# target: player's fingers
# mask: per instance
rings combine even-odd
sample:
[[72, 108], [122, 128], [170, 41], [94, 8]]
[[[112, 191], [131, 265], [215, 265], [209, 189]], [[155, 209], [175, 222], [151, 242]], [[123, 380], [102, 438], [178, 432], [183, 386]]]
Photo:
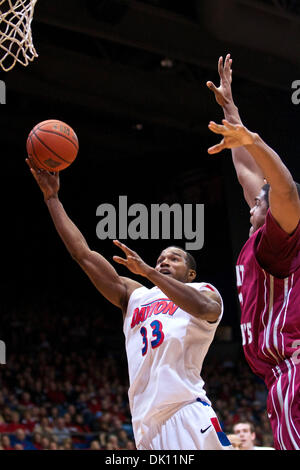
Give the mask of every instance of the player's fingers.
[[208, 88], [216, 94], [218, 94], [218, 90], [214, 83], [210, 81], [209, 80], [206, 84]]
[[134, 251], [129, 248], [124, 244], [122, 243], [118, 240], [113, 240], [113, 243], [119, 247], [126, 255], [134, 255], [135, 253]]
[[117, 256], [113, 256], [113, 260], [118, 263], [126, 266], [127, 264], [127, 260], [121, 257]]
[[37, 180], [37, 176], [35, 168], [32, 165], [32, 161], [31, 163], [30, 157], [29, 157], [25, 159], [26, 163], [28, 166], [30, 170], [30, 171], [36, 180]]
[[30, 171], [33, 176], [34, 177], [37, 182], [38, 180], [37, 175], [34, 169], [30, 167]]
[[218, 62], [218, 72], [220, 77], [222, 78], [223, 76], [223, 58], [224, 57], [220, 56]]
[[127, 246], [119, 241], [120, 240], [115, 239], [114, 241], [113, 239], [113, 243], [124, 251], [125, 251], [127, 247], [125, 247]]
[[30, 171], [38, 185], [40, 186], [40, 176], [35, 169], [30, 167]]
[[44, 174], [48, 174], [49, 172], [45, 170], [40, 168], [35, 164], [33, 160], [31, 160], [32, 169], [34, 170], [37, 177], [39, 180]]
[[30, 162], [28, 158], [25, 159], [27, 165], [28, 165], [30, 171], [35, 178], [36, 171], [35, 173], [35, 171], [32, 167]]
[[37, 172], [39, 169], [34, 162], [33, 158], [32, 157], [28, 155], [28, 159], [27, 157], [26, 161], [29, 167], [34, 169]]
[[208, 126], [209, 129], [213, 132], [217, 134], [222, 134], [222, 136], [225, 132], [226, 134], [226, 130], [225, 126], [221, 125], [219, 125], [211, 121]]
[[224, 126], [228, 129], [232, 131], [234, 130], [237, 131], [235, 130], [240, 130], [242, 126], [233, 124], [228, 121], [225, 119], [223, 119], [222, 122]]
[[127, 257], [128, 261], [132, 261], [136, 263], [140, 262], [139, 261], [139, 257], [138, 259], [137, 257], [132, 255], [128, 255]]
[[230, 54], [227, 54], [225, 60], [224, 68], [225, 72], [227, 72], [228, 73], [230, 69]]
[[208, 149], [208, 153], [211, 154], [215, 154], [220, 152], [224, 149], [226, 148], [224, 144], [224, 143], [223, 139], [222, 142], [213, 146]]

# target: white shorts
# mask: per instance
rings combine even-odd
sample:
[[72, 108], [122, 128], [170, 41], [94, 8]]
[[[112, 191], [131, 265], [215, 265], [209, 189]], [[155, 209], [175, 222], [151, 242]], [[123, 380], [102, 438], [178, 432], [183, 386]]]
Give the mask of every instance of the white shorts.
[[185, 405], [167, 420], [152, 427], [147, 435], [146, 434], [136, 448], [139, 450], [232, 450], [232, 447], [224, 432], [222, 431], [216, 415], [212, 407], [198, 398], [195, 402]]

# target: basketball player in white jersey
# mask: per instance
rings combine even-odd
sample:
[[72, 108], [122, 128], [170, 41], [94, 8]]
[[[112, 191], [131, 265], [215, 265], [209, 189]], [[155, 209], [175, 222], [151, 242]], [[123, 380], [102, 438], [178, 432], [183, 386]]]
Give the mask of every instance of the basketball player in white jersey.
[[192, 257], [179, 247], [169, 247], [161, 252], [155, 268], [150, 267], [133, 251], [115, 239], [114, 243], [125, 253], [125, 258], [114, 256], [114, 261], [124, 265], [133, 273], [146, 278], [152, 282], [154, 287], [150, 289], [129, 278], [119, 276], [113, 266], [102, 256], [89, 248], [83, 236], [67, 215], [58, 197], [59, 183], [59, 173], [51, 173], [36, 168], [32, 159], [28, 157], [27, 162], [35, 179], [43, 193], [45, 201], [56, 228], [68, 251], [86, 273], [103, 296], [122, 310], [123, 314], [130, 382], [129, 397], [136, 447], [140, 450], [214, 450], [231, 449], [231, 445], [221, 428], [204, 389], [204, 383], [200, 375], [203, 362], [223, 313], [223, 304], [220, 294], [212, 285], [205, 283], [193, 283], [196, 273]]

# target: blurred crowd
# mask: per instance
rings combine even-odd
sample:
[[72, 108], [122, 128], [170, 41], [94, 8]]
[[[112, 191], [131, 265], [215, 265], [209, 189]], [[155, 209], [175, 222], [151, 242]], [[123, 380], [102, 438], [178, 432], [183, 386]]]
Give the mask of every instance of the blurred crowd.
[[[68, 450], [75, 449], [98, 450], [135, 450], [128, 399], [128, 376], [121, 316], [117, 314], [105, 317], [95, 309], [87, 315], [82, 305], [73, 306], [60, 304], [60, 312], [54, 315], [57, 306], [46, 300], [44, 306], [21, 307], [16, 311], [2, 314], [0, 337], [7, 345], [6, 365], [0, 365], [0, 450]], [[206, 384], [206, 390], [225, 432], [231, 433], [236, 422], [245, 421], [253, 423], [257, 445], [272, 446], [272, 436], [266, 412], [267, 391], [263, 382], [252, 374], [241, 353], [239, 360], [226, 359], [218, 357], [205, 361], [202, 376]]]
[[29, 358], [25, 355], [17, 355], [9, 359], [6, 366], [1, 368], [0, 418], [1, 445], [3, 449], [96, 449], [134, 449], [134, 444], [127, 395], [128, 383], [119, 378], [117, 360], [111, 357], [97, 359], [91, 350], [88, 357], [74, 352], [67, 358], [58, 352], [42, 351]]
[[273, 447], [273, 439], [272, 432], [266, 409], [267, 395], [267, 389], [263, 381], [258, 377], [253, 374], [245, 360], [242, 350], [238, 359], [223, 358], [217, 357], [204, 364], [202, 376], [206, 384], [205, 388], [224, 431], [228, 434], [235, 433], [235, 425], [241, 422], [251, 423], [251, 427], [256, 436], [255, 440], [255, 444], [259, 446]]

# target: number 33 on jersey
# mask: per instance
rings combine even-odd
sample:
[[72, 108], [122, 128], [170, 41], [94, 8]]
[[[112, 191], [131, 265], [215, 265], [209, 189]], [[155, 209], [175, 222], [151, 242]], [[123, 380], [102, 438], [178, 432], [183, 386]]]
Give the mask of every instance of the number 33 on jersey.
[[[162, 343], [164, 339], [164, 334], [162, 330], [162, 323], [158, 320], [154, 320], [150, 325], [152, 329], [152, 336], [154, 339], [150, 341], [151, 346], [153, 349], [159, 347]], [[144, 345], [142, 349], [142, 353], [143, 357], [146, 353], [147, 355], [148, 347], [148, 340], [147, 331], [146, 327], [143, 326], [140, 330], [140, 332], [143, 338], [143, 343]]]

